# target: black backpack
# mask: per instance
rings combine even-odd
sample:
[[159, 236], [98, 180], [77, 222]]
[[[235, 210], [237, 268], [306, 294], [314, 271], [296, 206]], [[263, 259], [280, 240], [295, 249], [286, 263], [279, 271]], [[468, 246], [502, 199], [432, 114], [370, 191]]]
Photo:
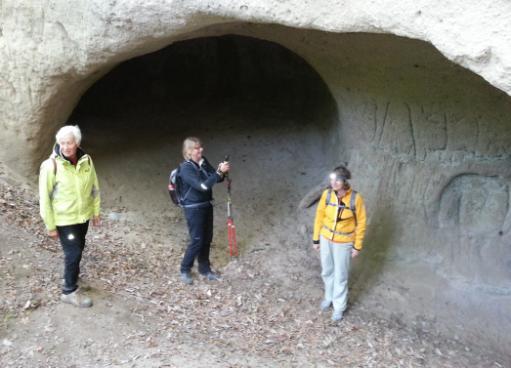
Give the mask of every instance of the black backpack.
[[191, 186], [183, 196], [181, 192], [182, 186], [181, 179], [179, 175], [181, 167], [181, 163], [177, 168], [173, 169], [169, 175], [168, 190], [171, 200], [177, 207], [182, 207], [184, 201], [188, 195], [192, 188]]
[[168, 187], [169, 194], [172, 202], [177, 206], [181, 206], [180, 191], [179, 189], [180, 185], [180, 181], [178, 177], [179, 176], [180, 166], [177, 166], [179, 167], [171, 171], [169, 178]]

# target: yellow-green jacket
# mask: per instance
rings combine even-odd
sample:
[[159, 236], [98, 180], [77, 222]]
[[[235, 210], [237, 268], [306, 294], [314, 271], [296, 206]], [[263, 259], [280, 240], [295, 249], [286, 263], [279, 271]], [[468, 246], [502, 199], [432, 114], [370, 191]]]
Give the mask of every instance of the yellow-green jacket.
[[[326, 189], [323, 193], [319, 201], [315, 217], [313, 237], [313, 242], [318, 243], [320, 236], [337, 243], [353, 243], [353, 247], [357, 250], [361, 250], [363, 246], [363, 241], [366, 229], [366, 212], [363, 199], [360, 194], [355, 192], [355, 205], [356, 219], [352, 210], [350, 209], [351, 197], [354, 193], [352, 189], [348, 190], [344, 197], [341, 198], [341, 202], [345, 204], [344, 208], [339, 206], [339, 200], [336, 193], [332, 190], [329, 197], [330, 189]], [[328, 197], [331, 198], [327, 205]]]
[[[89, 155], [80, 150], [77, 163], [74, 167], [68, 160], [55, 153], [48, 159], [43, 162], [40, 169], [39, 180], [40, 214], [48, 230], [55, 230], [57, 226], [63, 226], [83, 223], [100, 214], [100, 196], [97, 175], [92, 160]], [[54, 150], [58, 153], [58, 147]]]

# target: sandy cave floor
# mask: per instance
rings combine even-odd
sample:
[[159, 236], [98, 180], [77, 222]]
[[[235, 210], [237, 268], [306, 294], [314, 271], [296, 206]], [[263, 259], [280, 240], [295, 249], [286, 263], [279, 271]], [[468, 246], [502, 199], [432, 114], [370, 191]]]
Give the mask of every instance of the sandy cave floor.
[[[0, 207], [0, 366], [5, 367], [251, 367], [278, 366], [418, 367], [506, 367], [511, 362], [488, 351], [481, 351], [476, 344], [466, 344], [456, 337], [441, 337], [420, 324], [405, 326], [397, 320], [388, 321], [377, 317], [378, 312], [360, 303], [350, 305], [344, 320], [338, 324], [330, 323], [330, 314], [320, 313], [318, 307], [322, 293], [318, 256], [298, 237], [279, 238], [278, 233], [259, 241], [255, 237], [243, 256], [221, 267], [223, 282], [212, 284], [198, 278], [192, 287], [181, 285], [176, 271], [187, 239], [185, 224], [178, 216], [167, 221], [174, 221], [170, 236], [165, 231], [157, 232], [149, 224], [137, 225], [128, 217], [104, 220], [102, 227], [90, 230], [83, 262], [83, 279], [91, 288], [88, 292], [96, 302], [92, 309], [82, 310], [58, 302], [62, 263], [59, 245], [45, 238], [33, 193], [5, 179], [5, 171], [1, 169]], [[224, 245], [217, 243], [212, 251], [220, 265], [226, 251]]]

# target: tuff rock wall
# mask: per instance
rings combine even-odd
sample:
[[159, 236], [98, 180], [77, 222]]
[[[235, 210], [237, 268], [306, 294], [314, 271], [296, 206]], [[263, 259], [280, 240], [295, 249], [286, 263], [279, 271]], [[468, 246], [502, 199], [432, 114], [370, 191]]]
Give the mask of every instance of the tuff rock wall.
[[[97, 81], [122, 61], [158, 50], [176, 41], [229, 34], [253, 37], [277, 43], [302, 57], [322, 77], [338, 106], [337, 128], [328, 133], [333, 163], [347, 161], [355, 176], [354, 185], [365, 194], [371, 216], [365, 258], [354, 267], [354, 297], [386, 315], [397, 315], [412, 323], [417, 316], [443, 327], [504, 349], [511, 343], [507, 332], [511, 324], [511, 215], [509, 210], [511, 175], [511, 31], [511, 4], [502, 0], [489, 4], [475, 1], [438, 3], [423, 1], [385, 2], [357, 1], [190, 1], [29, 2], [3, 1], [1, 5], [0, 54], [0, 121], [2, 125], [0, 157], [19, 177], [32, 180], [52, 141], [55, 130], [69, 117], [82, 95]], [[311, 219], [312, 211], [296, 213], [306, 227]]]

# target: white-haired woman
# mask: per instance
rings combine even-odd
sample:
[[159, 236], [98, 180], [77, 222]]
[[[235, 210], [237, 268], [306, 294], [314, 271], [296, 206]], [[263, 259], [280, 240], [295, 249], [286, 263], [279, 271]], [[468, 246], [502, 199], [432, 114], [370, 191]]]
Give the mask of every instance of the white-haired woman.
[[64, 254], [64, 283], [61, 297], [61, 301], [80, 307], [88, 307], [92, 306], [92, 299], [78, 292], [78, 279], [80, 271], [80, 263], [85, 245], [85, 239], [90, 219], [95, 227], [100, 225], [100, 199], [98, 181], [91, 157], [80, 148], [82, 135], [78, 126], [67, 125], [61, 128], [56, 135], [56, 143], [50, 157], [41, 164], [39, 179], [40, 213], [46, 227], [49, 237], [56, 240], [60, 239]]

